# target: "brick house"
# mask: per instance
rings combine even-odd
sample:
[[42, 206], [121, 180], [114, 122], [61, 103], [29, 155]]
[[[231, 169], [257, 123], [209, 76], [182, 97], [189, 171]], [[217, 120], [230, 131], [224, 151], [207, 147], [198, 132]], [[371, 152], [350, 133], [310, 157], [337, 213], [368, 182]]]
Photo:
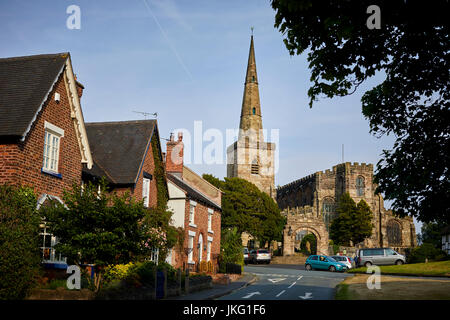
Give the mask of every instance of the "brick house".
[[176, 268], [180, 267], [184, 269], [188, 268], [195, 271], [199, 270], [199, 265], [201, 261], [211, 262], [217, 271], [217, 259], [220, 252], [221, 220], [221, 202], [222, 192], [187, 167], [183, 165], [183, 147], [182, 136], [180, 133], [176, 142], [172, 135], [167, 143], [167, 147], [165, 160], [167, 177], [169, 192], [169, 199], [168, 206], [174, 213], [172, 217], [172, 224], [177, 227], [182, 227], [185, 231], [185, 239], [183, 248], [179, 249], [174, 249], [168, 257], [167, 262], [171, 264]]
[[[103, 176], [107, 181], [109, 190], [118, 194], [128, 193], [137, 200], [144, 199], [144, 207], [155, 207], [157, 203], [158, 186], [154, 175], [156, 159], [163, 165], [158, 128], [156, 120], [140, 120], [136, 121], [106, 122], [86, 123], [86, 129], [92, 153], [93, 165], [90, 169], [84, 166], [83, 171], [83, 182], [98, 182]], [[157, 250], [155, 250], [151, 260], [157, 260]], [[166, 182], [163, 187], [167, 188]]]
[[[82, 167], [91, 168], [93, 163], [86, 132], [80, 100], [84, 88], [75, 78], [69, 53], [61, 53], [0, 59], [0, 184], [27, 185], [33, 187], [38, 197], [38, 208], [48, 199], [61, 200], [64, 189], [69, 189], [73, 183], [81, 184]], [[43, 261], [49, 263], [57, 263], [65, 260], [52, 249], [57, 239], [48, 232], [43, 223], [41, 231]]]

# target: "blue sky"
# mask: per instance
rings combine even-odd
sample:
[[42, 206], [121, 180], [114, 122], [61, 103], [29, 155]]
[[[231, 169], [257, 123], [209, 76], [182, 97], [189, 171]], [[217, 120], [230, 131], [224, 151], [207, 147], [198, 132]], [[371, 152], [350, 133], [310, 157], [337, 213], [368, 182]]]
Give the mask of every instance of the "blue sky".
[[[254, 27], [255, 49], [264, 129], [279, 129], [279, 169], [274, 184], [282, 185], [317, 171], [328, 169], [342, 161], [342, 143], [345, 147], [345, 161], [377, 164], [383, 149], [392, 148], [393, 137], [376, 138], [369, 133], [369, 127], [361, 112], [361, 97], [364, 92], [383, 80], [383, 75], [377, 75], [367, 81], [352, 96], [330, 99], [322, 98], [309, 109], [307, 91], [310, 85], [310, 71], [307, 67], [306, 55], [290, 56], [283, 43], [282, 34], [274, 28], [274, 13], [268, 1], [255, 0], [243, 1], [183, 0], [61, 1], [0, 1], [0, 57], [5, 57], [70, 51], [77, 79], [85, 86], [82, 103], [85, 122], [143, 119], [132, 111], [157, 112], [161, 137], [167, 138], [174, 129], [185, 128], [193, 132], [194, 121], [203, 121], [203, 131], [213, 127], [223, 131], [238, 127], [250, 38], [250, 26]], [[81, 30], [71, 30], [66, 27], [67, 7], [74, 4], [81, 8]], [[226, 165], [193, 164], [189, 166], [199, 173], [211, 173], [221, 178], [226, 175]]]

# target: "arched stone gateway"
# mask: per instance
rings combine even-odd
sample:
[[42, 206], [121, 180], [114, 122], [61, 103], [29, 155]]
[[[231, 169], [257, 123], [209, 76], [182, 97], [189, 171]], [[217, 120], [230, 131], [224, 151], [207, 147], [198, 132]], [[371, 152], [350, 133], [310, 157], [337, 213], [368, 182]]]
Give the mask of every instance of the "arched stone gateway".
[[307, 211], [306, 214], [286, 213], [287, 223], [283, 233], [283, 255], [293, 255], [295, 252], [295, 247], [297, 234], [306, 232], [306, 234], [310, 233], [314, 235], [317, 241], [317, 254], [321, 254], [328, 255], [328, 247], [329, 239], [325, 224], [322, 217], [318, 217]]

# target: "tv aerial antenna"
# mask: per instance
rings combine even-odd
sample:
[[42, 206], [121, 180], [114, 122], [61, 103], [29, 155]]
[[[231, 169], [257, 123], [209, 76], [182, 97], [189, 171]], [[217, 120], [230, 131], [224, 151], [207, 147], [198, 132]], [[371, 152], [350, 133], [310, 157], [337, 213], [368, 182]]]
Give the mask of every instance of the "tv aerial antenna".
[[156, 118], [157, 116], [157, 112], [153, 113], [146, 112], [136, 111], [132, 111], [135, 113], [141, 114], [143, 115], [145, 120], [147, 120], [148, 115], [149, 116], [152, 116]]

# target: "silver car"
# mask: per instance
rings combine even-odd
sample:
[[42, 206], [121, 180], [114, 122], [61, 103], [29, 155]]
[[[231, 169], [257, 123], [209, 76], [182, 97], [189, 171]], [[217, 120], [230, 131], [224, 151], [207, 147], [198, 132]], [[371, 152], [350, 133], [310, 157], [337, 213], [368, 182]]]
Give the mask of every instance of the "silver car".
[[400, 265], [406, 263], [406, 257], [398, 253], [394, 250], [390, 248], [368, 248], [366, 249], [360, 249], [358, 252], [358, 266], [365, 266], [367, 267], [371, 265]]
[[269, 251], [265, 249], [256, 249], [258, 250], [254, 250], [250, 251], [250, 261], [255, 264], [260, 263], [265, 263], [269, 264], [271, 260], [271, 255]]

